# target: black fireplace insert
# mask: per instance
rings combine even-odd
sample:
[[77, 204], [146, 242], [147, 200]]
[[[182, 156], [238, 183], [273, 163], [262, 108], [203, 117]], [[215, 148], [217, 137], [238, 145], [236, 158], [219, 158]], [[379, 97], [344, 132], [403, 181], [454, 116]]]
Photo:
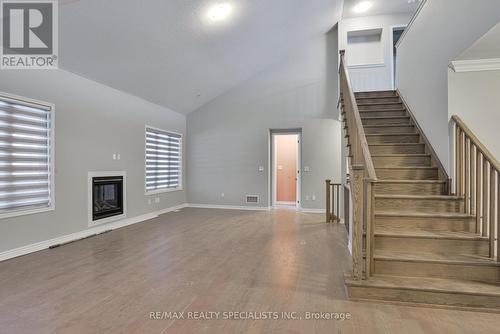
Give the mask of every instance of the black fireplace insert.
[[112, 176], [108, 177], [92, 177], [92, 198], [93, 208], [92, 217], [93, 221], [114, 216], [124, 214], [123, 195], [123, 176]]

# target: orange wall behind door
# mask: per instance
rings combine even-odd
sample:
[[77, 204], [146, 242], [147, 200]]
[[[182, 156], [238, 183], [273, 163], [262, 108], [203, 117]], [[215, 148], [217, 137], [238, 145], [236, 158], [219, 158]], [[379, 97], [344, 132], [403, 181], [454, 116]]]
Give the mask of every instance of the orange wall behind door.
[[297, 159], [298, 139], [298, 135], [276, 135], [275, 138], [276, 162], [275, 166], [276, 170], [276, 200], [279, 202], [296, 202], [297, 182]]

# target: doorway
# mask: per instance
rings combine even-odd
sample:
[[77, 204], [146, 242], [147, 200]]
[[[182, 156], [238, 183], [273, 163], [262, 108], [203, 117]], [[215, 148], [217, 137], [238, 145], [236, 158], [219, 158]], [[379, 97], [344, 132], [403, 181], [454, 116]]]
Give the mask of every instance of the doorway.
[[301, 164], [300, 159], [301, 135], [300, 131], [271, 131], [271, 169], [272, 173], [271, 177], [272, 183], [271, 195], [273, 207], [279, 207], [300, 208], [300, 168]]
[[396, 46], [404, 31], [406, 27], [407, 26], [394, 26], [396, 27], [392, 27], [392, 31], [391, 35], [392, 43], [391, 42], [392, 48], [392, 88], [395, 89], [396, 82], [397, 54], [397, 50]]

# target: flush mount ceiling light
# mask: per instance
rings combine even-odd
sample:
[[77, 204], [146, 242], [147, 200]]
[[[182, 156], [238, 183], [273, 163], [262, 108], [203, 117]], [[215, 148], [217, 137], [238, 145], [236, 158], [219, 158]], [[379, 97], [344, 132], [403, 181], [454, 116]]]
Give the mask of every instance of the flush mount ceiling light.
[[213, 21], [220, 21], [224, 20], [231, 14], [232, 10], [232, 6], [228, 3], [219, 3], [214, 5], [208, 10], [207, 14], [209, 19]]
[[371, 1], [360, 1], [362, 2], [358, 2], [353, 8], [353, 12], [358, 14], [366, 12], [367, 10], [371, 8], [373, 4], [372, 3]]

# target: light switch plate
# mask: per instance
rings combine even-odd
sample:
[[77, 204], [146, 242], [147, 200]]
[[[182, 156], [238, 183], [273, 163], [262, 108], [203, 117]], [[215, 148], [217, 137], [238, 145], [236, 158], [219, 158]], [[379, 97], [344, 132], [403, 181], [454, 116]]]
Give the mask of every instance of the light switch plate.
[[261, 172], [264, 171], [264, 166], [259, 166], [258, 170]]
[[308, 166], [304, 166], [304, 172], [309, 172], [310, 171], [310, 167]]

